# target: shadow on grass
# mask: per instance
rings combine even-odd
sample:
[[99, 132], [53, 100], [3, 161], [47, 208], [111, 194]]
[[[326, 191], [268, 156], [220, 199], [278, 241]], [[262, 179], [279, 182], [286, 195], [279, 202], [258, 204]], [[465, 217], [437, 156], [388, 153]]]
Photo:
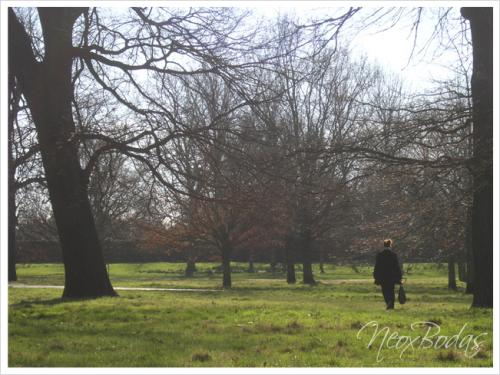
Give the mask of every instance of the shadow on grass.
[[66, 303], [77, 302], [95, 301], [101, 298], [111, 298], [109, 297], [118, 298], [119, 296], [118, 294], [114, 296], [85, 297], [76, 298], [74, 297], [60, 297], [42, 300], [43, 299], [27, 300], [22, 300], [19, 302], [10, 305], [10, 307], [15, 308], [29, 308], [33, 306], [54, 306]]
[[63, 297], [57, 297], [59, 298], [55, 298], [44, 300], [31, 300], [33, 299], [25, 300], [21, 300], [21, 301], [11, 305], [8, 307], [17, 308], [29, 308], [35, 305], [44, 306], [52, 306], [60, 304], [67, 301], [62, 298]]

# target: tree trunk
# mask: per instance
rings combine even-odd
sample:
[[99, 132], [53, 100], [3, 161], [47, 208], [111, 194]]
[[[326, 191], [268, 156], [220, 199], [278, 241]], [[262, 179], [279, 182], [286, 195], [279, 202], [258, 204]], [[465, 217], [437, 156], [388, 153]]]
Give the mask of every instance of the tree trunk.
[[222, 253], [222, 261], [223, 283], [223, 288], [231, 288], [232, 284], [231, 277], [230, 256], [231, 257], [232, 250], [230, 245], [227, 244], [223, 246]]
[[303, 283], [305, 284], [314, 285], [316, 284], [316, 280], [315, 282], [312, 269], [312, 263], [309, 261], [304, 261], [303, 264]]
[[9, 65], [18, 80], [29, 107], [37, 130], [38, 138], [47, 185], [62, 249], [65, 272], [65, 285], [63, 297], [74, 298], [106, 296], [116, 295], [111, 285], [106, 269], [87, 193], [87, 188], [79, 161], [77, 143], [74, 138], [76, 129], [73, 121], [71, 100], [73, 96], [72, 71], [72, 30], [74, 22], [84, 11], [80, 8], [38, 8], [44, 37], [45, 56], [42, 64], [33, 58], [29, 37], [11, 9], [9, 9]]
[[287, 279], [287, 283], [290, 284], [295, 284], [296, 282], [295, 263], [294, 265], [293, 261], [289, 261], [286, 265]]
[[465, 282], [467, 281], [467, 277], [466, 264], [465, 262], [459, 262], [458, 265], [458, 278], [461, 282]]
[[9, 160], [8, 193], [8, 281], [17, 281], [16, 262], [16, 254], [17, 250], [16, 245], [16, 227], [17, 223], [16, 208], [16, 193], [14, 175], [14, 169], [11, 162], [11, 154], [9, 149]]
[[473, 258], [473, 250], [468, 248], [467, 252], [467, 256], [466, 275], [466, 286], [465, 293], [468, 294], [472, 294], [474, 290], [474, 279]]
[[315, 285], [317, 283], [314, 279], [312, 268], [311, 255], [311, 238], [310, 233], [307, 229], [301, 236], [301, 246], [303, 269], [303, 284]]
[[271, 258], [270, 267], [272, 275], [275, 275], [277, 270], [278, 260], [277, 251], [276, 249], [272, 249], [271, 253]]
[[195, 271], [196, 273], [196, 265], [194, 260], [192, 259], [188, 259], [187, 262], [185, 272], [185, 277], [193, 277], [194, 273]]
[[290, 284], [295, 284], [296, 282], [295, 265], [295, 258], [294, 253], [293, 244], [291, 239], [287, 237], [285, 240], [285, 249], [286, 267], [287, 283]]
[[9, 178], [9, 188], [8, 217], [8, 281], [17, 281], [16, 262], [16, 223], [17, 219], [16, 215], [15, 198], [15, 192], [10, 184], [10, 175]]
[[254, 273], [255, 271], [253, 257], [253, 255], [251, 251], [250, 250], [249, 255], [248, 264], [249, 262], [248, 271], [250, 273]]
[[474, 274], [473, 254], [474, 252], [472, 240], [472, 220], [471, 209], [469, 209], [467, 213], [466, 227], [465, 234], [466, 258], [466, 285], [465, 294], [473, 294]]
[[455, 263], [454, 259], [451, 255], [448, 260], [448, 289], [453, 290], [457, 290], [456, 280]]
[[472, 230], [474, 281], [473, 307], [493, 308], [493, 8], [461, 8], [462, 16], [470, 22], [473, 50], [473, 72], [471, 82], [473, 109], [473, 164], [472, 168], [473, 182]]
[[323, 274], [325, 273], [324, 268], [324, 251], [321, 247], [320, 251], [320, 255], [319, 253], [320, 258], [320, 262], [319, 266], [320, 270], [320, 273]]
[[[8, 128], [8, 281], [17, 281], [16, 264], [16, 227], [17, 223], [16, 208], [16, 190], [15, 171], [16, 171], [13, 152], [14, 130], [14, 113], [17, 112], [17, 103], [10, 103], [9, 109]], [[9, 74], [9, 99], [14, 95], [14, 78], [12, 74]], [[17, 101], [17, 98], [12, 100]]]

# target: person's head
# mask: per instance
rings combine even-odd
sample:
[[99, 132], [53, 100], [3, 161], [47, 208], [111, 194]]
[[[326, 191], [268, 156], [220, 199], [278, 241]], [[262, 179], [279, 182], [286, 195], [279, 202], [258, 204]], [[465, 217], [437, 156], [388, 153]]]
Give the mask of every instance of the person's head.
[[385, 239], [384, 242], [384, 247], [388, 248], [392, 247], [392, 245], [393, 241], [390, 239]]

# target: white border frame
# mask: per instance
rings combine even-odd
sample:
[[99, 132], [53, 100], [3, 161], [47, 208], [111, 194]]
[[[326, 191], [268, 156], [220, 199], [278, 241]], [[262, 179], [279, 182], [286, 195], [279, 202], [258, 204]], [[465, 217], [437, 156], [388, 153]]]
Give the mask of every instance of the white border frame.
[[[333, 373], [350, 374], [399, 374], [403, 371], [408, 374], [469, 374], [473, 372], [479, 374], [500, 374], [499, 362], [499, 256], [498, 252], [499, 246], [499, 203], [498, 189], [499, 185], [499, 110], [500, 99], [499, 94], [499, 35], [499, 23], [500, 3], [496, 1], [465, 1], [460, 0], [450, 1], [346, 1], [220, 1], [138, 1], [134, 0], [102, 1], [53, 1], [12, 0], [0, 2], [0, 96], [1, 100], [0, 127], [0, 245], [0, 374], [100, 374], [104, 373], [111, 374], [231, 374], [235, 373], [246, 374], [329, 374]], [[378, 367], [354, 368], [349, 367], [331, 368], [140, 368], [29, 368], [11, 368], [7, 367], [8, 357], [8, 319], [7, 315], [8, 305], [8, 288], [7, 277], [8, 271], [7, 241], [8, 213], [6, 209], [8, 200], [7, 191], [7, 139], [8, 129], [6, 125], [8, 114], [3, 104], [8, 100], [7, 69], [7, 7], [18, 6], [28, 7], [35, 6], [87, 6], [97, 4], [102, 7], [117, 7], [142, 6], [148, 3], [157, 6], [237, 6], [267, 7], [271, 6], [290, 7], [337, 6], [341, 5], [370, 7], [381, 6], [422, 6], [426, 7], [453, 6], [494, 7], [494, 13], [494, 113], [494, 252], [493, 257], [494, 265], [493, 368], [403, 367], [388, 368]]]

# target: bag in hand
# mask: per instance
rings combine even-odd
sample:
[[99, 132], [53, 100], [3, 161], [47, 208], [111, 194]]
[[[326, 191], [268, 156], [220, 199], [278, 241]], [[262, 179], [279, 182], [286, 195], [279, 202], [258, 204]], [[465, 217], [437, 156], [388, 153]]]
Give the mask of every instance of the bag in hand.
[[400, 285], [398, 293], [398, 300], [400, 304], [405, 304], [406, 302], [406, 294], [403, 285]]

